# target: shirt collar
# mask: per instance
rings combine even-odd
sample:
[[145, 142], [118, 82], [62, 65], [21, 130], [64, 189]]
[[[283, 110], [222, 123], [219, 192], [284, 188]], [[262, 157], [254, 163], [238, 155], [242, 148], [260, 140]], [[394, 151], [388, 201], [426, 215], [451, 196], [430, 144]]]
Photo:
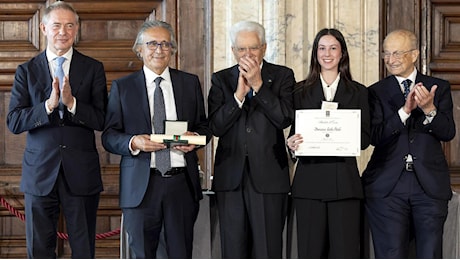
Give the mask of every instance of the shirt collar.
[[320, 74], [320, 78], [322, 85], [323, 88], [326, 88], [328, 86], [334, 89], [336, 89], [340, 80], [340, 72], [339, 72], [336, 78], [331, 84], [327, 84], [325, 80], [323, 79], [322, 74]]
[[[59, 57], [48, 48], [46, 50], [46, 56], [49, 63], [54, 62], [52, 61], [57, 57]], [[61, 57], [65, 57], [67, 61], [70, 61], [73, 54], [73, 47], [72, 47]]]
[[152, 83], [157, 77], [161, 77], [164, 79], [161, 81], [166, 81], [171, 82], [170, 72], [169, 67], [166, 67], [166, 68], [161, 75], [159, 75], [154, 72], [144, 65], [143, 68], [144, 73], [145, 77], [147, 83]]
[[412, 83], [416, 83], [415, 82], [417, 71], [415, 67], [414, 66], [413, 72], [408, 76], [410, 77], [404, 78], [399, 76], [395, 76], [399, 83], [400, 84], [402, 84], [403, 81], [407, 79], [411, 80]]

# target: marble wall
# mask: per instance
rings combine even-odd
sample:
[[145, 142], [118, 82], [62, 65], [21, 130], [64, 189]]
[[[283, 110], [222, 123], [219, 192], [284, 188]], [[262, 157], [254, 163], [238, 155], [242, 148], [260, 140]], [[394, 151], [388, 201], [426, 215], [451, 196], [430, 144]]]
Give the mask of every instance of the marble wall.
[[[231, 25], [241, 20], [252, 20], [263, 24], [266, 30], [267, 50], [265, 58], [267, 61], [287, 66], [293, 69], [298, 82], [307, 76], [309, 66], [312, 43], [317, 32], [325, 27], [339, 29], [346, 38], [351, 60], [351, 71], [354, 79], [368, 86], [379, 79], [379, 0], [213, 0], [213, 31], [214, 51], [213, 70], [217, 71], [235, 64], [232, 52], [228, 31]], [[358, 160], [361, 171], [367, 162], [372, 147], [361, 154]]]

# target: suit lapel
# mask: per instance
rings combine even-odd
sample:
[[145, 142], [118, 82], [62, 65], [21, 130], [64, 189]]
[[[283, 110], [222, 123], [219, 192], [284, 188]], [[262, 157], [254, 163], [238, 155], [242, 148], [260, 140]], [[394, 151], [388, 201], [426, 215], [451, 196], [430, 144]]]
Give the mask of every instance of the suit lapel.
[[261, 71], [264, 88], [265, 87], [271, 88], [272, 86], [273, 81], [274, 77], [272, 71], [271, 66], [268, 62], [267, 64], [264, 60], [264, 64]]
[[70, 66], [69, 75], [70, 86], [71, 86], [73, 95], [76, 96], [79, 90], [80, 85], [81, 85], [84, 78], [87, 70], [85, 68], [85, 62], [81, 55], [78, 51], [74, 49]]
[[235, 65], [231, 70], [231, 80], [230, 78], [231, 85], [233, 92], [234, 94], [236, 90], [238, 85], [239, 72], [238, 65]]
[[335, 96], [333, 101], [338, 103], [339, 104], [339, 108], [347, 107], [348, 102], [349, 103], [353, 96], [353, 89], [351, 88], [346, 86], [344, 82], [341, 79], [338, 84]]
[[[145, 120], [146, 126], [147, 124], [151, 130], [152, 128], [152, 119], [153, 115], [150, 114], [150, 111], [147, 88], [146, 83], [145, 76], [143, 71], [141, 68], [141, 70], [137, 72], [132, 83], [132, 91], [130, 97], [132, 97], [128, 102], [130, 103], [139, 104], [143, 112], [143, 116]], [[145, 97], [143, 98], [138, 99], [140, 98], [139, 97]]]
[[395, 110], [397, 110], [403, 106], [405, 102], [404, 96], [402, 92], [398, 82], [395, 76], [391, 76], [387, 78], [388, 82], [384, 83], [385, 86], [390, 86], [384, 89], [387, 94], [389, 99], [389, 103], [393, 106]]
[[[261, 72], [262, 79], [263, 83], [263, 87], [271, 89], [272, 87], [274, 77], [272, 72], [272, 68], [271, 64], [263, 60], [263, 64]], [[258, 104], [257, 102], [251, 102], [250, 106], [249, 107], [249, 112], [255, 112], [253, 111], [257, 108]]]
[[[425, 87], [426, 87], [428, 91], [431, 91], [432, 85], [429, 84], [425, 79], [423, 74], [422, 74], [417, 71], [416, 78], [414, 84], [417, 84], [418, 82], [422, 82]], [[419, 118], [420, 122], [422, 123], [425, 119], [425, 115], [423, 111], [420, 107], [418, 107], [412, 111], [411, 116], [411, 117], [415, 118]]]
[[48, 61], [46, 56], [46, 52], [42, 52], [35, 63], [33, 65], [32, 71], [37, 74], [34, 75], [37, 77], [37, 84], [38, 82], [40, 88], [42, 88], [45, 94], [45, 97], [49, 97], [51, 93], [52, 89], [52, 79], [51, 74], [49, 68]]
[[[263, 62], [264, 62], [261, 72], [262, 79], [263, 83], [262, 83], [264, 88], [266, 88], [271, 89], [272, 87], [274, 77], [272, 72], [272, 68], [271, 65], [264, 60]], [[253, 112], [257, 107], [258, 106], [258, 102], [252, 102], [250, 108], [250, 112]]]
[[319, 80], [312, 86], [307, 88], [306, 91], [306, 98], [301, 99], [302, 101], [302, 108], [307, 109], [317, 109], [321, 108], [322, 101], [326, 100], [324, 94], [321, 83]]
[[183, 108], [182, 104], [184, 104], [183, 99], [184, 91], [182, 91], [184, 87], [184, 84], [181, 77], [178, 75], [178, 71], [174, 69], [171, 68], [169, 69], [171, 78], [175, 104], [176, 108], [177, 119], [180, 120], [183, 118]]

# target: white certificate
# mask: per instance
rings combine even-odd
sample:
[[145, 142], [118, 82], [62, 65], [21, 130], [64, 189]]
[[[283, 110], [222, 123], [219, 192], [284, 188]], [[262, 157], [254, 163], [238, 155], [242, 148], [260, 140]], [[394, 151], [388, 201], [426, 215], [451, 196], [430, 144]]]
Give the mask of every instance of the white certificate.
[[348, 109], [332, 110], [306, 109], [296, 111], [295, 128], [295, 133], [299, 134], [303, 137], [303, 141], [295, 152], [296, 156], [360, 156], [361, 126], [361, 111]]

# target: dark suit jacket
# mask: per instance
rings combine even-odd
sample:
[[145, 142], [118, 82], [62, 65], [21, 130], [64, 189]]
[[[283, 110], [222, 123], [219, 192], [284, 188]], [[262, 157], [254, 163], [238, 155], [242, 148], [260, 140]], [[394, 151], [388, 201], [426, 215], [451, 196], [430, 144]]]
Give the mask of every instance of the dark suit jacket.
[[429, 196], [436, 199], [450, 199], [452, 195], [447, 162], [444, 155], [441, 143], [453, 140], [456, 131], [453, 116], [453, 106], [450, 85], [447, 81], [424, 75], [418, 72], [415, 83], [422, 82], [429, 90], [434, 85], [438, 85], [435, 95], [434, 104], [437, 109], [437, 114], [430, 124], [424, 125], [425, 116], [422, 110], [418, 108], [412, 112], [405, 126], [401, 121], [397, 111], [404, 105], [405, 101], [396, 78], [394, 76], [390, 76], [376, 83], [369, 88], [369, 95], [372, 119], [371, 128], [371, 144], [375, 146], [373, 154], [363, 175], [363, 182], [366, 196], [381, 198], [389, 194], [395, 185], [405, 165], [405, 156], [410, 153], [413, 157], [415, 172], [422, 187]]
[[48, 116], [45, 109], [45, 102], [48, 98], [52, 89], [52, 81], [45, 52], [18, 66], [12, 90], [7, 121], [7, 125], [11, 132], [17, 134], [27, 131], [27, 141], [23, 160], [21, 186], [21, 191], [39, 196], [47, 195], [54, 186], [61, 164], [64, 170], [64, 175], [72, 193], [79, 195], [87, 195], [96, 194], [103, 190], [100, 172], [99, 157], [96, 148], [94, 130], [102, 131], [104, 123], [105, 112], [107, 101], [107, 90], [105, 73], [102, 63], [91, 58], [83, 55], [74, 49], [70, 67], [69, 77], [73, 95], [77, 101], [76, 115], [72, 115], [65, 109], [64, 118], [61, 122], [57, 108]]
[[[141, 202], [149, 184], [151, 152], [142, 152], [134, 157], [129, 150], [129, 141], [135, 135], [152, 133], [152, 125], [144, 74], [142, 70], [113, 81], [110, 93], [105, 128], [102, 137], [103, 146], [110, 152], [122, 156], [120, 164], [120, 207], [137, 207]], [[200, 83], [197, 76], [170, 68], [170, 73], [172, 82], [178, 120], [188, 121], [188, 130], [206, 136], [208, 142], [211, 137], [204, 108], [204, 101]], [[201, 185], [199, 180], [198, 163], [198, 157], [195, 150], [185, 154], [188, 173], [187, 178], [190, 188], [191, 194], [197, 201], [202, 198]]]
[[293, 71], [287, 67], [271, 64], [264, 61], [262, 72], [263, 85], [258, 93], [249, 101], [247, 97], [241, 110], [234, 98], [239, 74], [238, 65], [214, 73], [212, 77], [212, 85], [208, 98], [210, 127], [215, 136], [219, 137], [218, 145], [215, 156], [213, 187], [214, 191], [230, 191], [236, 189], [241, 184], [244, 164], [247, 156], [252, 179], [256, 190], [262, 193], [288, 193], [290, 188], [289, 178], [288, 161], [283, 130], [291, 124], [294, 115], [292, 104], [292, 89], [295, 83]]
[[[348, 198], [363, 198], [362, 186], [355, 156], [353, 157], [313, 156], [300, 156], [298, 159], [295, 175], [292, 186], [292, 193], [293, 197], [328, 200], [334, 200]], [[368, 99], [368, 93], [366, 87], [357, 82], [347, 84], [341, 78], [333, 101], [338, 103], [338, 109], [361, 109], [361, 149], [365, 149], [369, 146], [370, 140], [370, 119]], [[316, 83], [302, 90], [296, 90], [294, 96], [294, 105], [295, 109], [320, 109], [322, 104], [325, 99], [320, 79]], [[295, 134], [295, 123], [291, 126], [290, 135]], [[301, 81], [297, 86], [303, 85], [305, 81]]]

